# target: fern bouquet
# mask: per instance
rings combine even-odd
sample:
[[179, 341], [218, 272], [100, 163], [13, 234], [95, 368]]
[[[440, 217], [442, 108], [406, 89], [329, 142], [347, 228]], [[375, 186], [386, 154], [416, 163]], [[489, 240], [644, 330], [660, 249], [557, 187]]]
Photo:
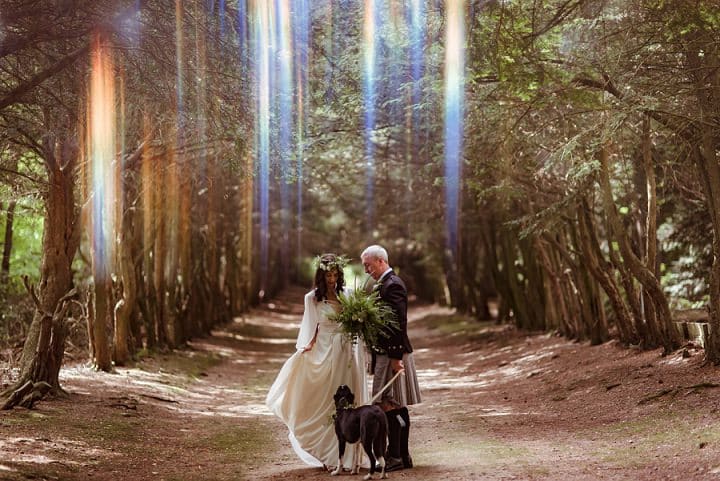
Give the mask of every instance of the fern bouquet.
[[340, 311], [329, 318], [338, 323], [340, 331], [347, 339], [354, 342], [360, 337], [369, 349], [377, 349], [377, 342], [380, 337], [389, 337], [391, 329], [400, 327], [392, 310], [386, 303], [380, 301], [378, 291], [367, 293], [361, 289], [356, 289], [347, 294], [341, 294], [338, 299], [341, 306]]

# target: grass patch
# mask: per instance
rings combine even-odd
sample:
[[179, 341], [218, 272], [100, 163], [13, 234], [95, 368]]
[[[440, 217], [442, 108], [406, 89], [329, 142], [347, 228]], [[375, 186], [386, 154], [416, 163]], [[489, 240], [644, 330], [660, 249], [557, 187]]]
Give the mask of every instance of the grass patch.
[[255, 324], [236, 322], [231, 325], [229, 331], [236, 334], [251, 338], [267, 338], [282, 339], [296, 336], [296, 328], [291, 329], [285, 328], [272, 327]]
[[445, 338], [457, 343], [456, 339], [460, 338], [464, 341], [468, 341], [472, 343], [483, 343], [496, 342], [503, 346], [508, 342], [507, 326], [502, 326], [497, 324], [493, 321], [479, 321], [467, 315], [455, 314], [448, 315], [428, 315], [415, 322], [421, 326], [436, 331]]
[[272, 431], [268, 429], [266, 424], [259, 420], [246, 418], [238, 421], [239, 425], [230, 425], [226, 423], [219, 426], [217, 430], [208, 436], [197, 440], [198, 445], [210, 448], [213, 452], [218, 453], [215, 457], [216, 462], [221, 462], [225, 465], [244, 472], [248, 467], [257, 466], [269, 462], [273, 451], [274, 440], [272, 436]]
[[416, 321], [416, 324], [433, 330], [437, 330], [443, 334], [452, 335], [478, 333], [484, 329], [496, 325], [492, 322], [484, 321], [483, 323], [465, 315], [453, 314], [448, 315], [428, 315]]
[[413, 450], [413, 457], [419, 465], [434, 464], [438, 463], [457, 466], [485, 467], [514, 466], [527, 465], [532, 457], [532, 453], [528, 449], [514, 445], [500, 442], [496, 440], [473, 437], [467, 437], [450, 439], [441, 439], [431, 444], [418, 447]]
[[169, 371], [183, 374], [190, 378], [197, 379], [203, 373], [222, 362], [222, 358], [219, 354], [212, 353], [188, 351], [183, 351], [175, 355], [170, 357], [166, 363], [164, 363], [164, 368]]
[[37, 465], [30, 463], [10, 463], [0, 460], [0, 464], [4, 465], [12, 470], [4, 470], [0, 471], [0, 478], [4, 481], [24, 481], [37, 479], [38, 480], [58, 480], [63, 479], [49, 466]]
[[720, 426], [716, 425], [697, 426], [701, 424], [700, 413], [681, 413], [665, 411], [646, 416], [641, 419], [619, 422], [606, 427], [604, 437], [609, 443], [608, 447], [596, 453], [597, 457], [603, 461], [624, 467], [638, 467], [647, 465], [661, 447], [667, 447], [674, 452], [680, 452], [687, 449], [696, 449], [701, 445], [720, 445]]
[[170, 354], [164, 354], [159, 357], [148, 355], [134, 367], [147, 372], [156, 372], [160, 369], [168, 374], [184, 376], [191, 380], [196, 380], [205, 372], [209, 369], [221, 363], [224, 359], [219, 354], [197, 351], [186, 350], [182, 351], [177, 351]]
[[8, 411], [8, 414], [0, 417], [0, 426], [4, 425], [11, 426], [37, 426], [47, 424], [50, 418], [48, 415], [42, 413], [30, 411], [26, 412], [17, 409], [12, 411]]
[[80, 420], [65, 424], [77, 432], [77, 436], [81, 439], [86, 440], [118, 441], [128, 442], [137, 439], [138, 429], [138, 422], [122, 419], [102, 419], [90, 424], [85, 420]]

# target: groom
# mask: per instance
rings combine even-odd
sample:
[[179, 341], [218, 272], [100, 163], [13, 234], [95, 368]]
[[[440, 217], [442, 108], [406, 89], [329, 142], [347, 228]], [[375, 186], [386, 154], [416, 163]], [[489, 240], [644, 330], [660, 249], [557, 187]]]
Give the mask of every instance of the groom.
[[407, 406], [421, 402], [413, 357], [413, 350], [407, 334], [407, 311], [408, 299], [406, 287], [401, 278], [397, 276], [389, 265], [387, 251], [378, 244], [365, 248], [361, 256], [364, 269], [376, 282], [374, 289], [379, 289], [379, 296], [394, 312], [400, 328], [391, 330], [389, 337], [380, 337], [377, 348], [373, 352], [374, 367], [372, 393], [374, 397], [392, 378], [397, 371], [404, 370], [404, 375], [399, 376], [381, 396], [381, 404], [388, 418], [389, 436], [386, 471], [412, 467], [412, 461], [408, 451], [409, 417]]

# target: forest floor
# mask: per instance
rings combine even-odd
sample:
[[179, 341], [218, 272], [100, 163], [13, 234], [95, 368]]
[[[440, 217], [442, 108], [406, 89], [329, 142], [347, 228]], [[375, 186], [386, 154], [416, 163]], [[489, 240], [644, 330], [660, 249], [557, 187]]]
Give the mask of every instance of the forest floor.
[[[720, 480], [720, 442], [718, 368], [702, 365], [702, 352], [688, 345], [689, 358], [678, 352], [663, 358], [659, 352], [623, 348], [613, 341], [596, 347], [550, 335], [521, 332], [506, 326], [470, 321], [438, 306], [416, 305], [411, 308], [409, 325], [424, 402], [411, 408], [411, 451], [416, 467], [387, 474], [389, 479], [426, 480]], [[333, 479], [327, 472], [301, 464], [290, 449], [285, 426], [264, 407], [265, 394], [281, 365], [293, 350], [301, 309], [302, 290], [286, 291], [281, 299], [253, 311], [178, 352], [146, 356], [130, 368], [118, 368], [114, 374], [96, 373], [86, 363], [67, 366], [60, 374], [67, 398], [42, 401], [32, 410], [18, 408], [0, 413], [0, 480], [281, 480], [362, 479], [348, 474]]]

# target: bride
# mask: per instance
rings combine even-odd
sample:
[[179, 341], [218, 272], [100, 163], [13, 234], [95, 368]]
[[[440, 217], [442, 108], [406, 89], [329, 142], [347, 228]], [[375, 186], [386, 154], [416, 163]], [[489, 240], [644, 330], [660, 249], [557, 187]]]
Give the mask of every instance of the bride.
[[[343, 268], [347, 262], [344, 257], [333, 254], [322, 254], [315, 274], [314, 287], [304, 298], [304, 313], [296, 344], [297, 350], [284, 364], [269, 391], [266, 400], [266, 405], [288, 426], [290, 443], [298, 456], [309, 465], [328, 468], [337, 464], [338, 448], [332, 417], [335, 412], [333, 397], [339, 385], [346, 384], [352, 389], [358, 405], [364, 404], [368, 397], [365, 371], [365, 350], [361, 343], [349, 343], [337, 330], [338, 324], [328, 318], [340, 309], [338, 294], [349, 292], [344, 286]], [[353, 457], [355, 450], [350, 449], [344, 457], [345, 468], [350, 468], [354, 461]]]

